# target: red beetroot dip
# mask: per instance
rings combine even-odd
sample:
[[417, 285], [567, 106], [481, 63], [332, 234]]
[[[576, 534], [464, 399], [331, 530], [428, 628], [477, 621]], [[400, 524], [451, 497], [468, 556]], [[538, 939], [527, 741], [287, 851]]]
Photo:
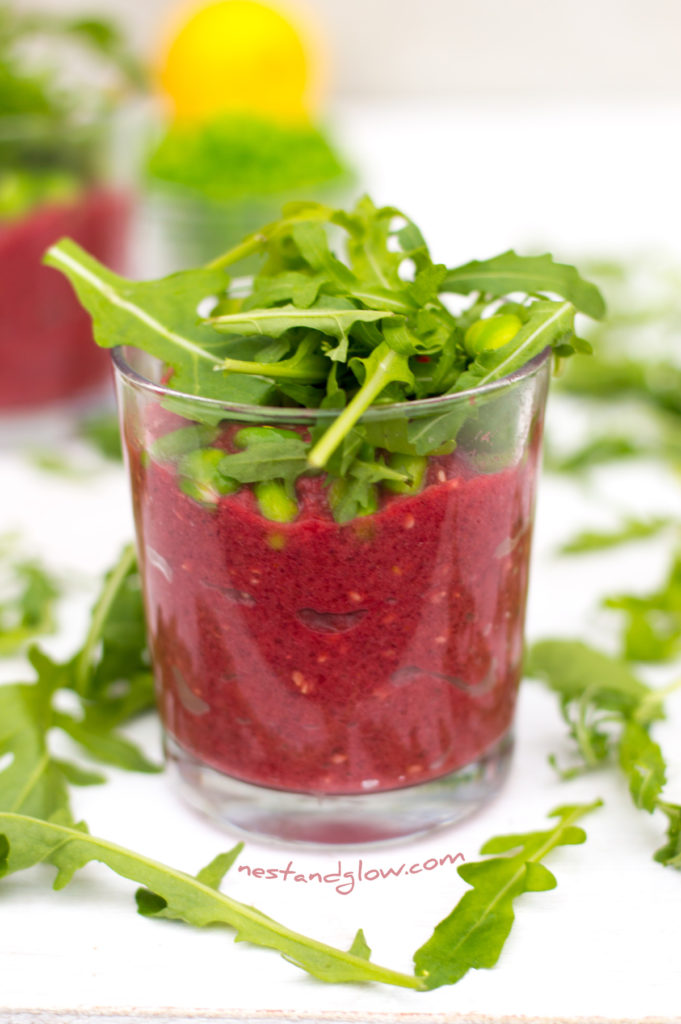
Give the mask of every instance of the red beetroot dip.
[[510, 728], [520, 676], [538, 441], [519, 465], [485, 475], [459, 455], [431, 458], [425, 488], [418, 495], [385, 496], [377, 513], [339, 526], [329, 514], [322, 478], [300, 478], [297, 484], [300, 513], [294, 522], [282, 525], [262, 518], [249, 488], [221, 498], [216, 508], [204, 507], [179, 491], [174, 467], [143, 456], [138, 441], [127, 440], [151, 645], [163, 722], [168, 733], [192, 757], [245, 782], [306, 793], [358, 794], [402, 787], [441, 777], [482, 757]]
[[78, 303], [68, 282], [60, 273], [41, 264], [45, 250], [62, 236], [69, 236], [113, 269], [122, 269], [127, 238], [130, 201], [124, 194], [104, 189], [92, 189], [71, 202], [38, 207], [23, 218], [0, 223], [0, 366], [0, 409], [27, 407], [72, 397], [105, 384], [110, 375], [108, 354], [93, 344], [90, 318]]

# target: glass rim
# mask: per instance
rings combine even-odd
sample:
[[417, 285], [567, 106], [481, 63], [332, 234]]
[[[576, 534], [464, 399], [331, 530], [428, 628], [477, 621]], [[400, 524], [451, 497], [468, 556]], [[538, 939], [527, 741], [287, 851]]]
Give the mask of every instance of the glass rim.
[[[300, 406], [273, 406], [231, 402], [190, 394], [153, 382], [129, 365], [125, 353], [128, 347], [140, 352], [132, 346], [116, 346], [111, 349], [111, 357], [115, 369], [124, 379], [138, 387], [160, 396], [181, 399], [208, 409], [222, 409], [235, 416], [258, 417], [286, 421], [296, 418], [304, 420], [336, 419], [342, 410], [336, 409], [324, 409]], [[544, 350], [510, 374], [482, 386], [453, 393], [447, 393], [420, 399], [372, 405], [362, 414], [361, 420], [386, 419], [399, 415], [436, 411], [440, 408], [503, 390], [535, 375], [548, 361], [552, 354], [552, 346], [547, 346]]]

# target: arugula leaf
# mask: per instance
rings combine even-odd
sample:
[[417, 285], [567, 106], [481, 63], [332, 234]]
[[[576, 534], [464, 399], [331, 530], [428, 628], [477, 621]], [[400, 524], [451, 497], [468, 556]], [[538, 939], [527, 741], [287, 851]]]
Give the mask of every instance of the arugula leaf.
[[514, 338], [501, 348], [489, 350], [480, 354], [469, 368], [460, 375], [452, 391], [456, 392], [482, 386], [505, 377], [519, 369], [549, 347], [565, 344], [573, 335], [575, 307], [570, 302], [554, 303], [539, 301], [529, 307], [528, 318]]
[[252, 335], [262, 335], [278, 337], [295, 327], [309, 328], [339, 339], [345, 338], [350, 327], [358, 321], [371, 322], [394, 316], [392, 312], [384, 310], [335, 308], [313, 306], [303, 309], [289, 304], [268, 309], [246, 311], [242, 313], [226, 315], [209, 318], [205, 321], [221, 333], [247, 336]]
[[529, 676], [543, 681], [560, 696], [562, 711], [578, 750], [581, 762], [560, 773], [565, 778], [611, 763], [617, 763], [626, 776], [634, 806], [647, 812], [662, 810], [669, 818], [668, 845], [654, 855], [658, 862], [681, 868], [681, 858], [677, 858], [679, 834], [675, 806], [661, 799], [666, 780], [666, 764], [660, 747], [650, 736], [650, 728], [654, 721], [664, 717], [663, 702], [668, 693], [681, 686], [681, 680], [665, 688], [652, 689], [641, 682], [621, 659], [613, 658], [580, 642], [563, 640], [547, 640], [535, 644], [528, 653], [525, 670]]
[[524, 672], [532, 678], [539, 679], [563, 699], [567, 701], [581, 700], [585, 693], [603, 709], [633, 715], [647, 696], [653, 692], [633, 672], [625, 661], [610, 656], [580, 641], [568, 640], [543, 640], [532, 645], [527, 652]]
[[88, 417], [79, 423], [79, 434], [97, 450], [105, 458], [115, 462], [121, 462], [123, 458], [120, 433], [117, 416], [113, 413], [104, 413]]
[[559, 550], [561, 554], [580, 554], [617, 547], [630, 542], [649, 538], [657, 535], [671, 525], [672, 521], [669, 517], [657, 517], [649, 520], [627, 519], [621, 527], [610, 531], [583, 531], [561, 546]]
[[198, 305], [207, 296], [224, 290], [227, 281], [220, 271], [201, 270], [172, 275], [161, 282], [130, 282], [110, 271], [71, 240], [65, 239], [48, 249], [44, 262], [62, 271], [69, 279], [81, 302], [92, 316], [95, 339], [100, 346], [132, 345], [143, 349], [175, 369], [178, 383], [191, 393], [198, 394], [199, 382], [207, 388], [208, 396], [213, 398], [215, 371], [220, 358], [210, 349], [216, 347], [216, 336], [198, 322]]
[[[573, 270], [546, 257], [526, 259], [508, 253], [476, 268], [479, 275], [488, 274], [488, 289], [481, 297], [478, 280], [434, 263], [419, 230], [393, 207], [377, 207], [364, 195], [350, 213], [313, 203], [288, 204], [281, 219], [253, 234], [202, 270], [188, 271], [160, 281], [135, 284], [113, 275], [68, 241], [53, 246], [45, 260], [65, 272], [94, 318], [96, 339], [101, 345], [134, 344], [174, 369], [170, 385], [195, 395], [249, 404], [306, 404], [315, 409], [334, 393], [342, 393], [345, 403], [323, 437], [315, 436], [308, 466], [334, 474], [329, 462], [367, 409], [377, 403], [388, 404], [480, 387], [514, 372], [551, 345], [560, 356], [589, 347], [573, 334], [575, 303], [534, 298], [538, 290], [567, 294], [580, 307], [599, 313], [598, 292]], [[466, 349], [463, 333], [510, 287], [517, 291], [524, 284], [531, 288], [524, 304], [505, 303], [522, 325], [513, 338], [497, 349], [481, 342], [474, 354]], [[428, 455], [454, 440], [465, 417], [462, 407], [409, 427], [408, 444], [418, 455]], [[226, 293], [222, 270], [256, 254], [264, 259], [249, 294]], [[442, 302], [441, 293], [452, 289], [474, 294], [468, 308], [457, 317]], [[327, 232], [341, 228], [346, 235], [346, 261], [332, 251]], [[213, 422], [210, 407], [205, 414], [165, 402], [192, 419]], [[208, 296], [213, 296], [212, 315], [197, 324], [197, 309]], [[367, 491], [356, 504], [366, 509], [370, 503]]]
[[375, 461], [368, 462], [356, 457], [351, 463], [347, 472], [334, 480], [330, 487], [329, 500], [336, 522], [343, 524], [359, 516], [366, 516], [376, 511], [378, 507], [377, 483], [389, 481], [401, 484], [408, 482], [408, 476], [393, 469], [381, 462]]
[[4, 568], [3, 594], [0, 603], [0, 656], [15, 655], [30, 641], [41, 635], [53, 632], [55, 628], [55, 609], [61, 590], [55, 576], [34, 559], [14, 559], [9, 556], [7, 544], [0, 543], [0, 559], [5, 562]]
[[667, 838], [667, 843], [655, 852], [654, 859], [665, 866], [671, 866], [681, 871], [681, 805], [668, 803], [664, 801], [658, 801], [657, 809], [663, 812], [668, 819]]
[[363, 366], [365, 375], [363, 384], [324, 435], [314, 446], [308, 455], [308, 462], [311, 467], [322, 468], [348, 432], [357, 422], [366, 410], [391, 382], [397, 382], [408, 384], [413, 383], [413, 375], [406, 357], [400, 354], [386, 342], [382, 342], [367, 358], [356, 360]]
[[630, 594], [612, 596], [605, 599], [603, 603], [605, 607], [623, 612], [625, 619], [623, 638], [624, 656], [635, 661], [662, 662], [674, 658], [681, 648], [681, 554], [677, 553], [674, 557], [669, 573], [661, 588], [645, 596]]
[[658, 804], [659, 798], [666, 782], [666, 765], [659, 745], [653, 741], [646, 730], [636, 720], [627, 720], [624, 725], [619, 744], [619, 759], [620, 765], [628, 778], [632, 799], [636, 807], [652, 812]]
[[301, 439], [274, 438], [270, 440], [262, 440], [248, 445], [243, 452], [224, 455], [219, 464], [219, 471], [225, 477], [236, 480], [242, 483], [278, 479], [292, 482], [307, 469], [307, 458], [309, 445]]
[[235, 939], [279, 951], [288, 961], [318, 979], [328, 983], [371, 981], [422, 991], [457, 982], [470, 968], [494, 966], [514, 920], [513, 900], [523, 892], [547, 890], [556, 886], [555, 878], [540, 862], [557, 846], [581, 844], [587, 837], [574, 823], [600, 805], [599, 800], [589, 805], [558, 808], [549, 816], [561, 819], [548, 831], [496, 837], [484, 844], [482, 854], [501, 854], [483, 862], [464, 865], [457, 870], [473, 887], [414, 956], [416, 971], [413, 977], [370, 962], [371, 951], [360, 928], [347, 952], [296, 933], [254, 908], [240, 903], [220, 891], [220, 885], [244, 844], [216, 857], [194, 877], [90, 834], [83, 823], [75, 825], [63, 814], [48, 822], [29, 815], [0, 811], [0, 878], [44, 863], [56, 868], [54, 888], [61, 889], [90, 861], [102, 862], [114, 872], [143, 886], [136, 893], [138, 912], [144, 916], [161, 917], [198, 926], [225, 925], [235, 930]]
[[119, 875], [146, 887], [137, 895], [139, 911], [146, 916], [163, 916], [198, 926], [225, 925], [235, 930], [235, 941], [245, 941], [279, 951], [289, 961], [318, 979], [332, 983], [374, 981], [420, 990], [426, 987], [421, 979], [373, 964], [367, 958], [368, 948], [356, 938], [351, 951], [345, 952], [294, 932], [257, 910], [232, 899], [218, 890], [217, 886], [233, 859], [233, 852], [213, 861], [195, 877], [174, 869], [97, 837], [89, 835], [84, 825], [73, 826], [59, 822], [49, 822], [14, 813], [0, 813], [1, 855], [0, 874], [7, 875], [43, 863], [52, 864], [57, 870], [54, 887], [60, 889], [70, 882], [75, 873], [91, 861], [101, 862]]
[[650, 449], [641, 443], [640, 439], [636, 439], [608, 434], [593, 439], [569, 454], [561, 457], [553, 454], [549, 445], [545, 461], [547, 468], [556, 472], [567, 473], [579, 473], [608, 462], [650, 454]]
[[548, 815], [560, 819], [551, 830], [496, 837], [488, 841], [481, 849], [482, 854], [497, 855], [488, 860], [461, 865], [456, 871], [472, 888], [462, 898], [449, 916], [438, 924], [429, 940], [414, 953], [415, 973], [426, 980], [429, 989], [458, 982], [470, 969], [491, 968], [496, 964], [514, 921], [514, 900], [523, 893], [550, 890], [557, 885], [555, 877], [540, 861], [557, 846], [582, 844], [586, 838], [585, 832], [574, 823], [601, 805], [599, 800], [591, 804], [559, 807]]
[[55, 688], [53, 681], [46, 672], [40, 675], [36, 684], [8, 684], [0, 686], [0, 757], [11, 759], [0, 770], [0, 810], [21, 812], [41, 818], [48, 818], [57, 813], [69, 814], [68, 784], [69, 780], [64, 764], [51, 757], [47, 749], [46, 736], [52, 722], [51, 703]]
[[[92, 622], [83, 647], [67, 662], [59, 664], [35, 646], [29, 651], [29, 659], [36, 673], [35, 682], [0, 685], [0, 755], [11, 755], [11, 760], [0, 769], [0, 808], [47, 819], [57, 814], [70, 816], [68, 786], [91, 784], [104, 781], [103, 777], [55, 757], [50, 750], [49, 735], [54, 728], [68, 734], [87, 754], [100, 762], [138, 771], [158, 771], [158, 767], [117, 731], [119, 726], [154, 705], [153, 681], [148, 665], [141, 594], [133, 550], [130, 546], [108, 576], [93, 610]], [[64, 711], [56, 697], [66, 689], [70, 694], [73, 710]]]
[[596, 319], [605, 315], [605, 303], [597, 287], [583, 279], [574, 267], [554, 262], [550, 254], [533, 257], [518, 256], [512, 249], [491, 259], [483, 261], [473, 261], [459, 267], [448, 270], [441, 285], [441, 290], [465, 294], [478, 291], [493, 297], [500, 297], [516, 292], [532, 294], [556, 294], [567, 300], [578, 310]]

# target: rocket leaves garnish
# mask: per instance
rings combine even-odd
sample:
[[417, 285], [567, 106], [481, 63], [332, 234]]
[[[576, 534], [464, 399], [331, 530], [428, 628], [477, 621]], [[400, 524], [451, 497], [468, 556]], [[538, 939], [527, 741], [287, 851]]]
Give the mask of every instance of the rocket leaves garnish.
[[457, 872], [473, 886], [415, 955], [416, 974], [410, 975], [371, 962], [371, 951], [360, 928], [346, 952], [293, 931], [256, 909], [230, 898], [218, 888], [241, 850], [241, 845], [216, 857], [194, 877], [88, 833], [85, 823], [74, 824], [66, 815], [57, 813], [50, 822], [25, 813], [0, 810], [0, 878], [42, 864], [56, 868], [55, 889], [66, 887], [76, 872], [93, 860], [104, 864], [117, 874], [142, 886], [135, 895], [139, 914], [150, 917], [162, 917], [200, 927], [227, 926], [234, 930], [236, 940], [275, 950], [310, 975], [326, 983], [376, 982], [423, 992], [457, 981], [470, 969], [495, 965], [514, 920], [513, 901], [521, 893], [555, 888], [555, 877], [540, 861], [557, 846], [583, 843], [586, 836], [574, 823], [599, 805], [599, 801], [589, 805], [559, 808], [550, 815], [561, 820], [549, 831], [495, 837], [483, 846], [482, 854], [502, 854], [482, 862], [462, 865]]
[[681, 649], [681, 552], [674, 555], [668, 574], [661, 587], [649, 594], [624, 594], [609, 596], [603, 602], [605, 607], [621, 612], [625, 620], [622, 643], [625, 657], [633, 661], [650, 662], [663, 662], [674, 658]]
[[[37, 647], [30, 649], [29, 658], [36, 675], [35, 682], [0, 685], [0, 809], [45, 818], [70, 815], [68, 785], [87, 785], [104, 782], [104, 777], [53, 755], [48, 738], [53, 728], [67, 734], [86, 755], [98, 762], [136, 771], [158, 771], [145, 755], [119, 731], [119, 727], [154, 704], [153, 682], [146, 655], [145, 629], [138, 574], [133, 550], [129, 546], [105, 580], [93, 611], [90, 626], [83, 647], [68, 661], [60, 664]], [[69, 698], [67, 711], [59, 699], [66, 692]]]
[[348, 953], [293, 931], [252, 907], [241, 903], [220, 892], [218, 887], [235, 851], [219, 856], [194, 877], [88, 833], [85, 826], [43, 821], [20, 815], [0, 812], [0, 874], [6, 875], [43, 863], [53, 865], [57, 871], [54, 887], [60, 889], [69, 883], [75, 873], [91, 861], [99, 861], [119, 875], [143, 886], [137, 893], [138, 912], [145, 916], [163, 917], [201, 927], [228, 926], [235, 931], [234, 939], [277, 950], [290, 962], [322, 981], [336, 983], [375, 981], [418, 990], [427, 989], [423, 979], [374, 964], [367, 958], [365, 945], [357, 952], [357, 937]]
[[591, 804], [561, 807], [554, 810], [549, 816], [559, 818], [558, 823], [550, 830], [530, 833], [495, 837], [484, 844], [480, 852], [484, 855], [495, 855], [484, 861], [464, 864], [457, 868], [459, 875], [473, 887], [462, 898], [449, 916], [437, 925], [432, 936], [414, 955], [417, 976], [426, 977], [429, 988], [456, 983], [471, 969], [495, 967], [514, 920], [514, 900], [523, 893], [550, 890], [557, 886], [555, 876], [541, 863], [544, 857], [558, 846], [582, 844], [586, 838], [585, 832], [574, 823], [600, 805], [600, 800]]
[[618, 528], [607, 531], [585, 530], [576, 535], [560, 547], [560, 553], [567, 554], [579, 554], [605, 550], [620, 546], [635, 541], [647, 539], [658, 535], [672, 525], [672, 520], [668, 517], [655, 517], [648, 519], [627, 518]]
[[511, 250], [487, 261], [475, 261], [446, 272], [439, 290], [468, 294], [475, 291], [499, 297], [513, 293], [538, 294], [556, 294], [569, 299], [576, 309], [596, 319], [600, 319], [605, 314], [605, 305], [601, 294], [595, 285], [583, 279], [573, 266], [556, 263], [549, 254], [533, 257], [521, 257]]
[[[189, 270], [158, 281], [134, 283], [113, 275], [67, 239], [50, 248], [45, 261], [67, 275], [93, 319], [95, 338], [102, 346], [129, 345], [146, 351], [172, 371], [167, 386], [194, 396], [243, 404], [324, 407], [341, 395], [337, 418], [323, 421], [300, 473], [323, 469], [334, 478], [333, 455], [352, 431], [364, 432], [363, 415], [376, 404], [399, 403], [397, 414], [407, 424], [409, 451], [428, 456], [444, 442], [453, 440], [469, 412], [466, 406], [453, 420], [440, 410], [410, 423], [409, 403], [413, 401], [483, 386], [513, 373], [551, 346], [560, 356], [589, 348], [573, 333], [576, 309], [600, 317], [604, 306], [596, 287], [583, 280], [573, 268], [554, 263], [550, 256], [524, 258], [512, 253], [452, 270], [434, 262], [419, 230], [394, 207], [378, 208], [364, 196], [352, 211], [335, 210], [316, 203], [289, 203], [279, 221], [269, 224], [202, 269]], [[508, 293], [518, 331], [501, 346], [468, 352], [463, 335], [472, 322], [495, 313]], [[231, 289], [226, 270], [257, 254], [263, 262], [246, 295]], [[452, 290], [470, 297], [465, 310], [454, 314], [442, 297]], [[345, 259], [333, 251], [328, 232], [340, 233], [346, 238]]]
[[[662, 795], [666, 782], [666, 765], [661, 749], [649, 733], [654, 722], [664, 718], [663, 702], [667, 695], [681, 685], [679, 680], [664, 688], [651, 688], [640, 680], [624, 660], [607, 655], [579, 641], [563, 640], [544, 640], [533, 645], [527, 655], [525, 671], [530, 678], [540, 679], [559, 696], [563, 715], [575, 743], [578, 757], [570, 767], [559, 771], [566, 778], [616, 763], [625, 774], [634, 806], [647, 812], [662, 811], [668, 819], [667, 845], [656, 852], [653, 858], [664, 865], [681, 868], [678, 825], [681, 808], [664, 800]], [[556, 758], [551, 761], [557, 767]]]
[[34, 559], [23, 557], [13, 552], [11, 540], [7, 538], [0, 538], [0, 657], [14, 655], [34, 638], [53, 631], [55, 627], [55, 607], [61, 588], [55, 576]]

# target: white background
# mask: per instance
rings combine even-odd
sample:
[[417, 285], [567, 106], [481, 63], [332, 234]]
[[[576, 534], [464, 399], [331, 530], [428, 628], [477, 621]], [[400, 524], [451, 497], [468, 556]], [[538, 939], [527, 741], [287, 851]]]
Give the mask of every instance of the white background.
[[[332, 106], [335, 129], [376, 201], [402, 205], [423, 228], [437, 258], [452, 264], [514, 246], [525, 251], [549, 246], [559, 257], [666, 253], [681, 261], [679, 186], [681, 105], [681, 5], [671, 0], [554, 3], [538, 1], [459, 3], [442, 0], [309, 0], [326, 27], [335, 66]], [[518, 721], [518, 754], [510, 781], [497, 801], [458, 829], [364, 855], [365, 865], [388, 866], [461, 850], [470, 861], [491, 834], [541, 828], [556, 804], [603, 796], [607, 807], [587, 820], [588, 844], [552, 855], [558, 890], [522, 898], [511, 937], [495, 970], [470, 973], [458, 986], [423, 996], [379, 987], [330, 987], [314, 982], [271, 953], [232, 943], [228, 933], [202, 932], [134, 916], [131, 886], [93, 867], [61, 894], [50, 895], [40, 871], [0, 885], [1, 1020], [62, 1021], [120, 1013], [124, 1019], [212, 1017], [228, 1020], [280, 1019], [393, 1020], [402, 1013], [414, 1021], [620, 1020], [681, 1021], [678, 960], [681, 876], [652, 863], [651, 853], [661, 843], [663, 822], [633, 811], [622, 784], [603, 777], [559, 784], [546, 763], [547, 754], [564, 748], [565, 732], [552, 698], [529, 685], [522, 692]], [[612, 524], [620, 511], [678, 515], [680, 485], [652, 465], [603, 474], [587, 493], [547, 476], [542, 482], [528, 623], [531, 637], [581, 634], [606, 645], [613, 642], [612, 623], [597, 607], [601, 592], [656, 586], [664, 573], [666, 552], [659, 543], [573, 561], [555, 559], [555, 545], [583, 526]], [[109, 565], [132, 530], [123, 473], [98, 468], [87, 484], [50, 478], [31, 467], [25, 453], [28, 438], [56, 441], [68, 423], [49, 417], [0, 424], [0, 531], [19, 527], [29, 545], [73, 578], [90, 580]], [[360, 887], [347, 896], [230, 875], [228, 892], [307, 933], [347, 948], [358, 925], [364, 927], [376, 961], [408, 971], [410, 955], [464, 891], [454, 871]], [[192, 872], [235, 840], [178, 805], [163, 780], [113, 774], [108, 788], [79, 793], [76, 807], [94, 831]], [[112, 0], [96, 5], [126, 20], [140, 48], [150, 48], [169, 5], [161, 0]], [[681, 717], [678, 695], [657, 735], [669, 755], [669, 799], [681, 800]], [[284, 868], [292, 851], [249, 842], [241, 863]], [[303, 870], [333, 869], [337, 852], [293, 852]], [[580, 429], [571, 409], [551, 400], [553, 427], [563, 436]], [[71, 641], [85, 623], [85, 600], [71, 608]], [[44, 0], [21, 8], [93, 9], [91, 5]], [[138, 730], [151, 751], [159, 742], [151, 721]]]
[[[281, 1], [282, 8], [304, 11], [317, 22], [326, 37], [331, 57], [333, 98], [405, 97], [458, 100], [507, 96], [529, 98], [543, 103], [554, 97], [580, 97], [589, 102], [597, 98], [634, 100], [681, 96], [681, 64], [678, 57], [681, 34], [681, 5], [675, 0], [531, 0], [299, 0]], [[153, 52], [170, 12], [191, 6], [182, 0], [16, 0], [21, 9], [107, 12], [125, 26], [141, 52]]]
[[[40, 871], [0, 886], [2, 904], [0, 1020], [68, 1021], [116, 1012], [126, 1019], [187, 1019], [192, 1013], [227, 1020], [371, 1020], [371, 1014], [417, 1014], [412, 1020], [464, 1022], [533, 1020], [681, 1021], [678, 956], [681, 885], [679, 874], [654, 864], [650, 855], [662, 842], [663, 822], [633, 810], [622, 782], [605, 776], [560, 784], [546, 762], [548, 753], [565, 750], [565, 732], [552, 697], [529, 685], [522, 692], [518, 721], [518, 754], [510, 781], [495, 803], [463, 825], [418, 841], [365, 853], [365, 866], [389, 866], [461, 850], [469, 861], [492, 834], [543, 827], [553, 806], [603, 796], [607, 806], [584, 823], [590, 837], [584, 847], [561, 850], [550, 858], [559, 889], [525, 897], [517, 906], [517, 922], [497, 969], [470, 973], [458, 986], [423, 995], [376, 987], [326, 986], [310, 980], [272, 953], [232, 943], [229, 934], [142, 920], [134, 915], [131, 886], [93, 867], [60, 894], [50, 895]], [[678, 252], [678, 112], [669, 104], [584, 110], [567, 104], [554, 117], [518, 103], [511, 113], [480, 107], [346, 103], [337, 124], [378, 200], [399, 202], [421, 221], [438, 257], [449, 262], [549, 240], [557, 255], [584, 252]], [[581, 634], [607, 646], [613, 642], [613, 624], [597, 606], [601, 592], [656, 586], [665, 571], [666, 551], [655, 542], [596, 558], [556, 560], [555, 545], [586, 525], [613, 525], [622, 511], [679, 515], [679, 484], [653, 465], [601, 474], [586, 492], [547, 476], [542, 482], [528, 623], [531, 637]], [[28, 465], [23, 439], [39, 430], [54, 443], [64, 422], [52, 417], [3, 425], [1, 529], [19, 527], [33, 550], [41, 551], [73, 578], [89, 578], [110, 564], [131, 529], [126, 483], [120, 471], [97, 471], [86, 484], [49, 477]], [[346, 948], [361, 924], [378, 962], [409, 971], [411, 954], [462, 895], [463, 882], [445, 871], [357, 888], [348, 896], [231, 875], [227, 891], [297, 929]], [[94, 832], [192, 872], [236, 840], [178, 805], [163, 779], [113, 774], [108, 788], [78, 793], [77, 808]], [[670, 719], [656, 733], [670, 759], [669, 798], [681, 798], [679, 696], [670, 702]], [[248, 842], [242, 864], [285, 867], [292, 851]], [[334, 870], [338, 852], [294, 852], [295, 862], [308, 871]], [[581, 430], [572, 409], [552, 400], [552, 416], [560, 437]], [[158, 745], [156, 726], [150, 721], [138, 730], [150, 750]], [[74, 613], [82, 628], [86, 611], [82, 601]]]

